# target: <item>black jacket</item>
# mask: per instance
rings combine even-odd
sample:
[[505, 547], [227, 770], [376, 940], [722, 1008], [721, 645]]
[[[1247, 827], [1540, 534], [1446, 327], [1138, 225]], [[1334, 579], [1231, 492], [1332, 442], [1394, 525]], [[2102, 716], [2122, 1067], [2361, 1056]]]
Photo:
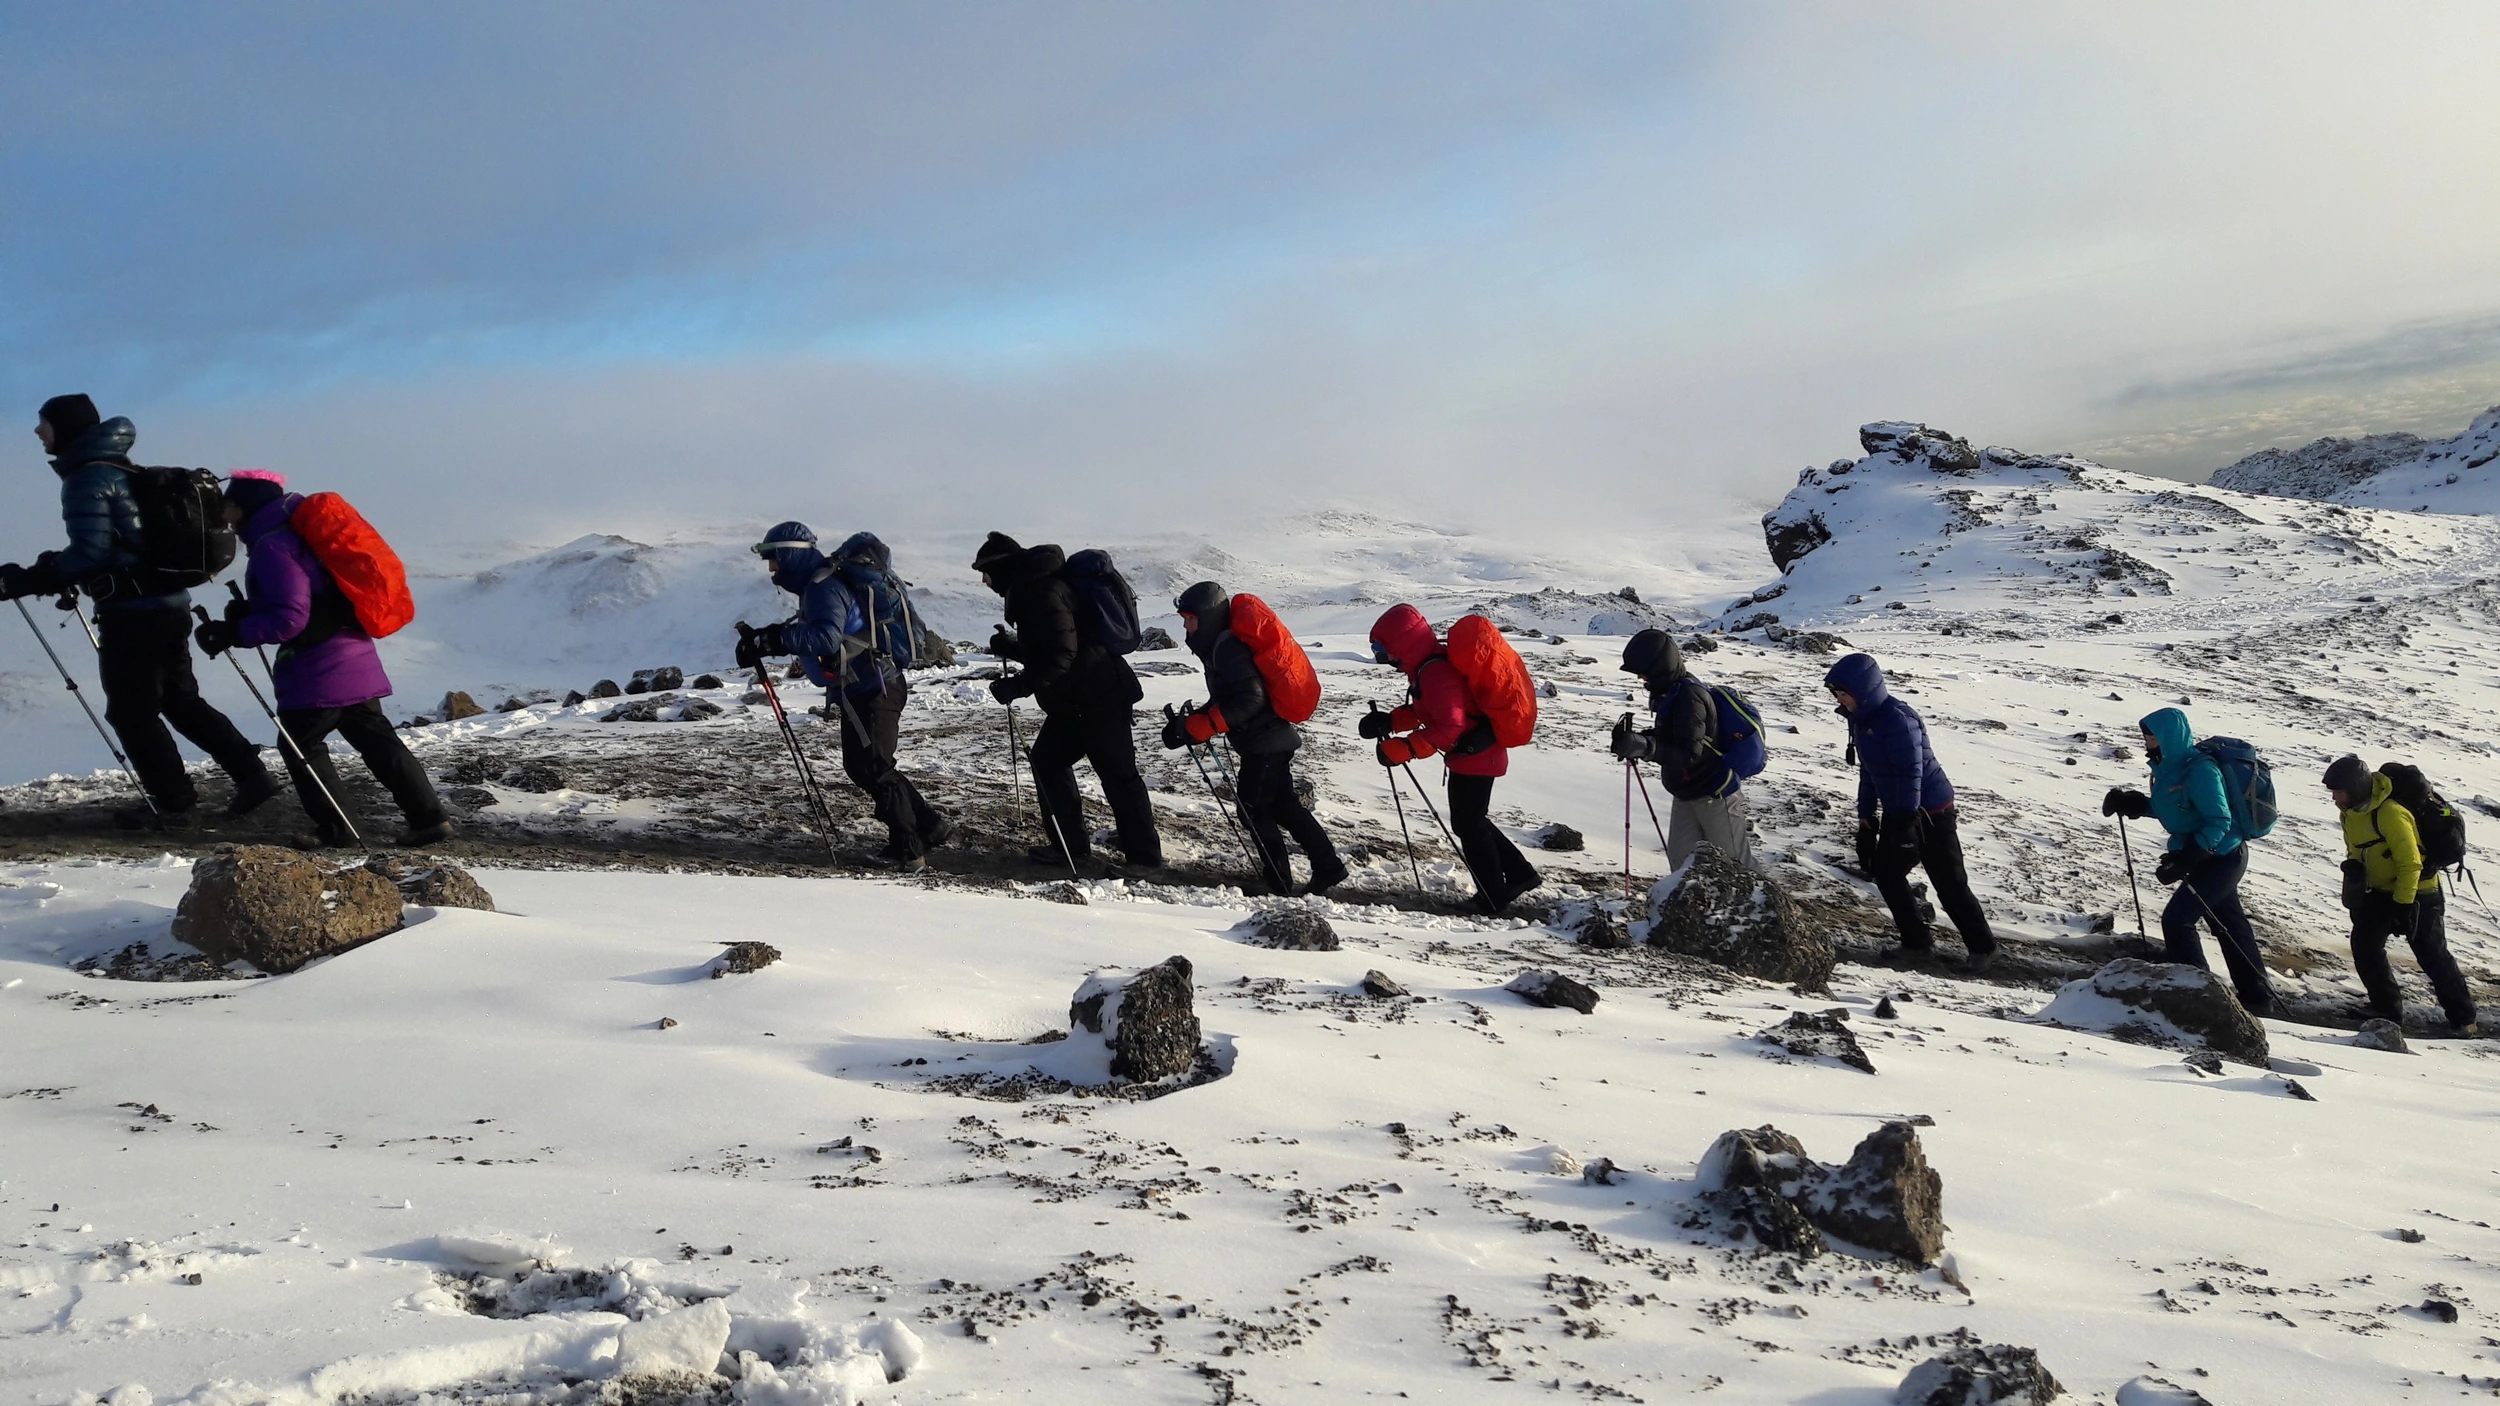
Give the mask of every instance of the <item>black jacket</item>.
[[1650, 679], [1650, 702], [1655, 718], [1651, 755], [1660, 765], [1661, 776], [1670, 794], [1681, 800], [1708, 800], [1736, 790], [1736, 780], [1713, 744], [1717, 727], [1716, 704], [1708, 686], [1684, 674], [1672, 679]]
[[35, 585], [44, 593], [80, 586], [105, 610], [117, 612], [134, 608], [188, 610], [188, 592], [146, 594], [129, 573], [140, 563], [141, 515], [128, 472], [136, 432], [129, 418], [114, 417], [91, 428], [55, 453], [52, 467], [62, 481], [61, 510], [69, 541], [66, 549], [38, 559]]
[[1016, 678], [1017, 696], [1033, 696], [1045, 712], [1056, 713], [1106, 703], [1127, 708], [1143, 698], [1142, 687], [1124, 659], [1083, 638], [1077, 628], [1074, 592], [1061, 573], [1066, 558], [1059, 546], [1046, 544], [1027, 549], [1015, 560], [988, 573], [1003, 599], [1005, 619], [1016, 631], [1015, 644], [1002, 652], [1025, 667]]
[[1204, 664], [1210, 702], [1221, 713], [1234, 749], [1244, 755], [1289, 753], [1299, 747], [1299, 731], [1276, 714], [1269, 703], [1266, 685], [1252, 652], [1223, 622], [1200, 616], [1200, 631], [1188, 636], [1188, 645]]

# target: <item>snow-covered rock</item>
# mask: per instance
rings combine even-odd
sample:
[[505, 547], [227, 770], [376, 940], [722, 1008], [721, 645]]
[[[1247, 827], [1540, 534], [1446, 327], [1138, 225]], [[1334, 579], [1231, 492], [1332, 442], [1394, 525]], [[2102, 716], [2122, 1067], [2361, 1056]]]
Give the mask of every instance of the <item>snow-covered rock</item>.
[[1143, 1084], [1185, 1075], [1195, 1067], [1201, 1046], [1201, 1025], [1194, 1012], [1191, 962], [1176, 955], [1157, 965], [1139, 970], [1106, 969], [1090, 975], [1077, 991], [1069, 1007], [1070, 1041], [1098, 1041], [1107, 1055], [1107, 1077]]
[[2102, 1031], [2128, 1041], [2180, 1049], [2204, 1050], [2263, 1069], [2268, 1063], [2266, 1029], [2239, 1004], [2228, 982], [2210, 971], [2181, 964], [2121, 958], [2104, 965], [2090, 977], [2067, 983], [2033, 1019], [2069, 1028]]
[[1836, 958], [1830, 935], [1806, 923], [1777, 880], [1745, 865], [1704, 842], [1680, 870], [1654, 887], [1648, 900], [1648, 927], [1637, 935], [1651, 945], [1710, 961], [1745, 975], [1819, 991], [1827, 989]]
[[1964, 1346], [1920, 1364], [1905, 1377], [1893, 1399], [1902, 1406], [2042, 1406], [2063, 1396], [2062, 1387], [2041, 1363], [2034, 1349], [1998, 1344]]
[[1795, 1011], [1783, 1022], [1760, 1033], [1756, 1038], [1802, 1057], [1831, 1059], [1869, 1074], [1876, 1073], [1875, 1066], [1846, 1024], [1846, 1010], [1835, 1009], [1822, 1012]]
[[2386, 433], [2353, 438], [2323, 437], [2295, 450], [2263, 449], [2215, 472], [2208, 480], [2210, 486], [2251, 494], [2330, 501], [2343, 491], [2391, 466], [2418, 458], [2426, 441], [2411, 433]]
[[2327, 437], [2293, 450], [2264, 449], [2215, 472], [2211, 485], [2256, 494], [2332, 502], [2351, 506], [2452, 514], [2500, 514], [2500, 405], [2484, 411], [2460, 435], [2431, 441], [2408, 433], [2375, 434], [2352, 439]]
[[244, 960], [265, 973], [289, 973], [315, 959], [394, 931], [402, 922], [402, 896], [389, 880], [361, 866], [335, 869], [295, 851], [266, 845], [227, 846], [198, 863], [174, 918], [171, 935], [220, 961]]

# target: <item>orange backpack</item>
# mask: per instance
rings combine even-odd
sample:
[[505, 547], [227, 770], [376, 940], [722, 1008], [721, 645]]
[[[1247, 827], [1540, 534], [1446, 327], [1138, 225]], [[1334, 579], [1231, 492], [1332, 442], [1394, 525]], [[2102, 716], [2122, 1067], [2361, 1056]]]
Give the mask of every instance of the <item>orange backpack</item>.
[[1453, 624], [1447, 636], [1447, 657], [1468, 684], [1473, 708], [1490, 722], [1496, 743], [1505, 747], [1524, 746], [1533, 738], [1537, 717], [1537, 691], [1523, 660], [1494, 623], [1481, 615], [1469, 614]]
[[1269, 707], [1286, 723], [1304, 724], [1314, 714], [1320, 694], [1320, 684], [1307, 655], [1270, 607], [1254, 595], [1243, 593], [1231, 598], [1230, 630], [1251, 652], [1268, 692]]
[[379, 639], [397, 631], [414, 619], [415, 609], [403, 563], [379, 533], [337, 493], [325, 492], [307, 496], [289, 519], [289, 526], [300, 536], [352, 606], [360, 627], [370, 636]]

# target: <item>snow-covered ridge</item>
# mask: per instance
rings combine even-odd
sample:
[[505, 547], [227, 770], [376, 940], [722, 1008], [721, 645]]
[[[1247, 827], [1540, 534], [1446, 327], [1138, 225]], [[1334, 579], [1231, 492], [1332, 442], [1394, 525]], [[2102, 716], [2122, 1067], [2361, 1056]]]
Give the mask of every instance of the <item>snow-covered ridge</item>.
[[2430, 440], [2400, 432], [2351, 439], [2324, 437], [2296, 450], [2266, 448], [2214, 473], [2211, 486], [2255, 494], [2447, 514], [2500, 512], [2500, 471], [2491, 467], [2500, 457], [2500, 406], [2482, 413], [2463, 433], [2448, 439]]
[[1784, 576], [1736, 602], [1718, 621], [1731, 630], [1772, 621], [1839, 627], [1882, 611], [1932, 617], [1946, 630], [2049, 612], [2087, 614], [2105, 625], [2144, 616], [2188, 624], [2261, 591], [2270, 605], [2340, 610], [2360, 595], [2480, 570], [2500, 544], [2490, 521], [2370, 510], [2201, 487], [2115, 470], [2079, 457], [1974, 447], [1961, 437], [1918, 423], [1882, 422], [1861, 429], [1863, 457], [1805, 471], [1782, 503], [1762, 519], [1766, 543]]

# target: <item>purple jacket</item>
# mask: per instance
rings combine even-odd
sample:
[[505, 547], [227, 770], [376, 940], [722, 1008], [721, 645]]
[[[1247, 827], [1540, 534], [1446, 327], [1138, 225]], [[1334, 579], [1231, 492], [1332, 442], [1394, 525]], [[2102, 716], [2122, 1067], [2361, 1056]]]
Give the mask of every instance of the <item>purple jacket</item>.
[[[321, 642], [299, 647], [288, 644], [310, 624], [316, 596], [335, 590], [329, 573], [288, 523], [303, 496], [291, 493], [257, 511], [242, 525], [239, 535], [249, 549], [246, 589], [250, 610], [237, 627], [242, 646], [280, 645], [273, 666], [277, 706], [281, 711], [342, 708], [390, 695], [392, 689], [372, 639], [353, 622]], [[344, 609], [344, 601], [333, 599], [332, 608]]]

